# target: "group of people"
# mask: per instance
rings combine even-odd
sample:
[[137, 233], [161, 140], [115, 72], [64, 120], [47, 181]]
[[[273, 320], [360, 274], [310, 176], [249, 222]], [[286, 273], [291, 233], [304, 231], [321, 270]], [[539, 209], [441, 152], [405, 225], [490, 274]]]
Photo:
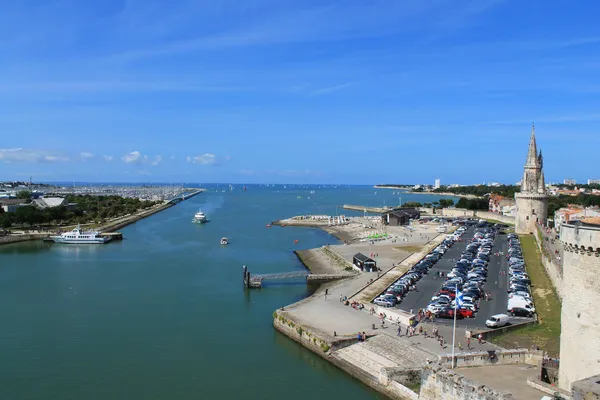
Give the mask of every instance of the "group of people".
[[357, 338], [359, 342], [363, 342], [366, 341], [367, 337], [365, 332], [363, 331], [358, 333]]

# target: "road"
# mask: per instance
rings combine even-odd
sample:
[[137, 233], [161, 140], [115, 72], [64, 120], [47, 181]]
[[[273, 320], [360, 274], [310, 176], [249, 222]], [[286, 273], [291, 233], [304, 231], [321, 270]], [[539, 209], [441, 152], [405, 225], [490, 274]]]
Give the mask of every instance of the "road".
[[[485, 321], [491, 316], [497, 314], [506, 314], [508, 296], [507, 292], [508, 278], [499, 276], [500, 269], [507, 270], [508, 264], [505, 256], [494, 255], [499, 252], [506, 254], [508, 246], [506, 235], [497, 234], [493, 244], [492, 252], [488, 266], [488, 279], [483, 288], [485, 292], [491, 294], [491, 301], [481, 300], [479, 310], [474, 318], [457, 320], [457, 326], [464, 327], [485, 329]], [[475, 228], [470, 226], [463, 236], [461, 241], [454, 244], [447, 252], [417, 284], [418, 291], [411, 291], [397, 307], [408, 312], [412, 309], [415, 314], [419, 308], [425, 308], [440, 288], [445, 278], [435, 278], [436, 272], [443, 271], [445, 275], [450, 272], [463, 251], [474, 236]], [[453, 319], [437, 319], [436, 324], [453, 325]], [[524, 322], [527, 318], [511, 318], [512, 323]]]

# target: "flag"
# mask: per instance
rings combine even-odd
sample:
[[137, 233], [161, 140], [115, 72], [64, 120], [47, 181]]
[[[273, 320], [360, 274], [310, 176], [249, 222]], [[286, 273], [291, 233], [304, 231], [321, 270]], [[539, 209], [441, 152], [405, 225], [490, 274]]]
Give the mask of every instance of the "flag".
[[463, 293], [458, 291], [458, 287], [456, 290], [455, 303], [457, 309], [461, 308], [464, 301], [463, 300]]

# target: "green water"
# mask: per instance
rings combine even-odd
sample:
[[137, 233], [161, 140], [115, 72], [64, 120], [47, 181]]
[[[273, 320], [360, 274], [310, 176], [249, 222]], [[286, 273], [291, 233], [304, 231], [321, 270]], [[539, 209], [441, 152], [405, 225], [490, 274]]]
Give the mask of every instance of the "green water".
[[[208, 192], [123, 229], [125, 240], [104, 245], [73, 246], [33, 242], [0, 247], [0, 399], [194, 399], [198, 398], [291, 399], [322, 398], [358, 399], [379, 398], [376, 393], [276, 331], [272, 327], [272, 310], [306, 297], [310, 289], [302, 282], [272, 284], [261, 290], [245, 292], [242, 286], [242, 265], [246, 263], [252, 272], [278, 272], [304, 269], [291, 251], [337, 241], [320, 230], [299, 228], [265, 228], [265, 224], [276, 219], [308, 212], [334, 214], [336, 206], [352, 200], [379, 205], [381, 200], [371, 189], [328, 189], [312, 194], [303, 189], [254, 188], [246, 192]], [[191, 224], [191, 218], [200, 206], [212, 221], [203, 225]], [[222, 247], [218, 242], [224, 235], [230, 239], [230, 246]]]

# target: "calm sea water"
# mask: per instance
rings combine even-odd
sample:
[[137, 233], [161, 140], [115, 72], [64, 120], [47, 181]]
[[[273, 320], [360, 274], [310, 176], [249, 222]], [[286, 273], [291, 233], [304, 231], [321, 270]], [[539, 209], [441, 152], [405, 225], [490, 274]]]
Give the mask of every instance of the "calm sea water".
[[[249, 186], [248, 191], [228, 191], [226, 186], [211, 186], [210, 191], [123, 229], [125, 240], [98, 246], [74, 246], [32, 242], [0, 247], [0, 399], [64, 400], [69, 399], [186, 399], [205, 398], [286, 399], [331, 398], [356, 399], [379, 398], [376, 393], [274, 330], [271, 323], [273, 310], [305, 297], [311, 289], [302, 282], [272, 284], [261, 290], [245, 292], [242, 286], [242, 265], [246, 264], [252, 272], [278, 272], [304, 269], [291, 251], [337, 242], [319, 229], [266, 227], [273, 220], [306, 213], [333, 214], [345, 203], [372, 205], [397, 204], [399, 196], [394, 191], [361, 187], [318, 188], [280, 185], [272, 187]], [[191, 224], [191, 217], [200, 206], [211, 220], [205, 225]], [[404, 194], [401, 201], [433, 202], [440, 197]], [[224, 235], [230, 239], [230, 246], [221, 247], [219, 241]]]

